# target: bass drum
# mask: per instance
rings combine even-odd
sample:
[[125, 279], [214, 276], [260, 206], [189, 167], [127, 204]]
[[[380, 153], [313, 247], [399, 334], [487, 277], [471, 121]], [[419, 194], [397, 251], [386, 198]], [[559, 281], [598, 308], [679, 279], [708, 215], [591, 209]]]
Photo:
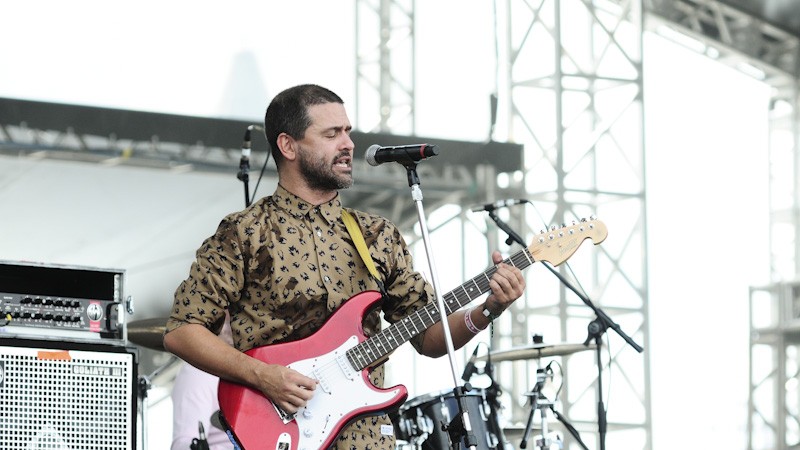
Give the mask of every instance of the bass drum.
[[[423, 395], [407, 401], [392, 417], [398, 439], [404, 441], [415, 449], [432, 450], [448, 450], [452, 449], [448, 432], [443, 430], [442, 426], [450, 423], [458, 414], [457, 402], [453, 391], [443, 391], [439, 393]], [[495, 450], [503, 448], [504, 437], [500, 426], [496, 409], [487, 399], [485, 391], [479, 388], [474, 388], [464, 395], [469, 414], [472, 431], [476, 438], [476, 446], [478, 450]], [[463, 437], [460, 437], [460, 449], [466, 450]]]

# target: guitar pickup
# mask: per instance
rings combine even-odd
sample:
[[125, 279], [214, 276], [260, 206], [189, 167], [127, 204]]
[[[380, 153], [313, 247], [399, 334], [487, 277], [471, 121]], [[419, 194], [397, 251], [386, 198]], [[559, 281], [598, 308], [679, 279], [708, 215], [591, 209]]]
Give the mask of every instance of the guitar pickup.
[[320, 373], [319, 368], [312, 371], [311, 377], [317, 380], [319, 386], [325, 393], [330, 393], [330, 385], [325, 377]]
[[342, 372], [348, 379], [352, 380], [356, 378], [356, 373], [353, 369], [346, 357], [346, 354], [336, 356], [336, 360]]

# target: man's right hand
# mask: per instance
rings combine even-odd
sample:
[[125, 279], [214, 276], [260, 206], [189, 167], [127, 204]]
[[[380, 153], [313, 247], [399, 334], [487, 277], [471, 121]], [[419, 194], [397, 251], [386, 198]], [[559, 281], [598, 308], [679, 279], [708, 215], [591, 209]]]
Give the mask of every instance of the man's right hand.
[[306, 376], [290, 368], [278, 365], [270, 364], [265, 364], [257, 377], [262, 383], [259, 387], [262, 393], [272, 400], [276, 405], [288, 413], [294, 414], [312, 398], [318, 382], [314, 379]]

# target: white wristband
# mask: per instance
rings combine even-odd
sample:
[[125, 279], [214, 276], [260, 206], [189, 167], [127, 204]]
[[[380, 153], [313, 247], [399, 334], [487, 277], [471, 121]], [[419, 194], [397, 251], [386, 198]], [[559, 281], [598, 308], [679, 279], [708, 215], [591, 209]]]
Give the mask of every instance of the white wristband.
[[478, 334], [483, 329], [478, 328], [474, 323], [471, 317], [471, 313], [478, 307], [473, 307], [466, 311], [464, 318], [465, 324], [469, 331], [473, 334]]

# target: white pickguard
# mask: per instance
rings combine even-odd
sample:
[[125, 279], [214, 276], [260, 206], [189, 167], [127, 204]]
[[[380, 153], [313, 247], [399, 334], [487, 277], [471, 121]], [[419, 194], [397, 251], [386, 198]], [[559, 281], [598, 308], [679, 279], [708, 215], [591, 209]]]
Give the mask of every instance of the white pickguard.
[[386, 402], [398, 395], [400, 388], [383, 392], [376, 391], [367, 386], [360, 371], [353, 369], [346, 357], [345, 352], [359, 343], [357, 336], [351, 336], [340, 346], [331, 352], [317, 357], [295, 362], [289, 365], [292, 369], [318, 380], [319, 384], [312, 398], [305, 407], [301, 408], [295, 416], [298, 428], [300, 441], [296, 448], [300, 450], [318, 449], [334, 430], [335, 426], [349, 413], [356, 410]]

